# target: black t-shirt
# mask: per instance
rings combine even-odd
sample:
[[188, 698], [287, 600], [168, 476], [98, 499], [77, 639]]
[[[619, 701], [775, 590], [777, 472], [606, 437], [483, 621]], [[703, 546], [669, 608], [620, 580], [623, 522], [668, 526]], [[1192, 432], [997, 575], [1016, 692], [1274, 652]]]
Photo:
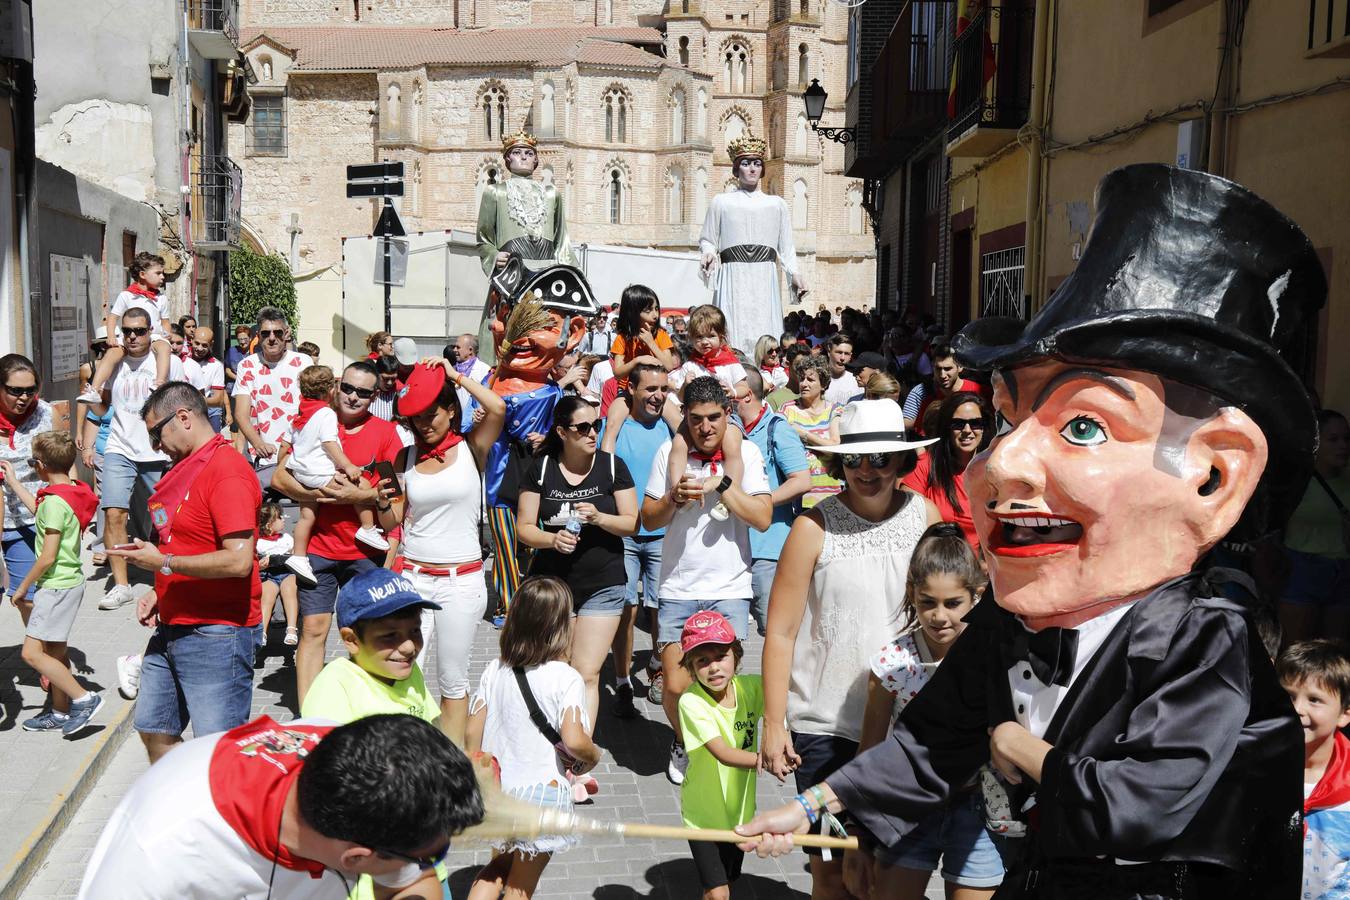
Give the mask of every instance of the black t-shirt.
[[[542, 457], [534, 459], [521, 486], [521, 492], [537, 492], [540, 496], [538, 526], [551, 534], [563, 529], [575, 503], [588, 501], [602, 513], [618, 514], [614, 492], [634, 488], [634, 482], [624, 462], [602, 451], [597, 451], [590, 472], [580, 484], [568, 483], [556, 458]], [[554, 575], [566, 581], [578, 606], [601, 589], [627, 583], [622, 539], [596, 525], [583, 524], [576, 549], [569, 555], [550, 549], [535, 550], [530, 570], [531, 575]]]

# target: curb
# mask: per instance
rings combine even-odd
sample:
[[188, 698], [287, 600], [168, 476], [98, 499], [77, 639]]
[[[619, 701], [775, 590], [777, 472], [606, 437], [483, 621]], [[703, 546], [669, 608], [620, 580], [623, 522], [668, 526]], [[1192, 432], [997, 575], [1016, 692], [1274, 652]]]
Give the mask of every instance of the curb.
[[17, 900], [47, 856], [53, 844], [58, 840], [72, 817], [132, 730], [132, 714], [135, 702], [126, 702], [96, 740], [81, 762], [76, 775], [57, 793], [41, 823], [28, 835], [0, 871], [0, 900]]

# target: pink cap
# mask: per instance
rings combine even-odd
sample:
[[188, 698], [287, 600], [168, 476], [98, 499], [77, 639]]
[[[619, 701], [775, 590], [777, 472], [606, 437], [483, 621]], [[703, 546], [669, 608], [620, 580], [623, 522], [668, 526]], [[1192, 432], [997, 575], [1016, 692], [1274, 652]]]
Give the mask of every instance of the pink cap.
[[737, 640], [733, 627], [725, 617], [718, 613], [709, 611], [699, 611], [688, 618], [683, 627], [681, 635], [681, 650], [686, 654], [703, 644], [730, 644]]

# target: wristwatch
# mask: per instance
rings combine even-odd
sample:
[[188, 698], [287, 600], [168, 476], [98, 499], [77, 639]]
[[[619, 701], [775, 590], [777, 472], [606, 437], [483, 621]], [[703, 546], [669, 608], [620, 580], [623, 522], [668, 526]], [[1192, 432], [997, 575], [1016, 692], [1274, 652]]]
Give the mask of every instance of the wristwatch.
[[161, 573], [167, 576], [173, 574], [171, 567], [172, 560], [174, 559], [174, 554], [165, 554], [164, 561], [160, 569]]
[[725, 474], [716, 489], [716, 493], [720, 495], [730, 488], [734, 483], [731, 477]]

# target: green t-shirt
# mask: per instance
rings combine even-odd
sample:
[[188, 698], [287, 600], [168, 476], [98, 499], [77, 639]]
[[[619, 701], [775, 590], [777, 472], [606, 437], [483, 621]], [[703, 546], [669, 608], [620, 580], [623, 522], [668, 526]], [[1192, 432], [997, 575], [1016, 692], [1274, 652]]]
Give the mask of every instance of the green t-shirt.
[[732, 682], [736, 703], [735, 709], [720, 706], [697, 681], [679, 699], [679, 713], [688, 765], [681, 793], [681, 809], [685, 826], [728, 830], [753, 818], [756, 808], [756, 771], [721, 764], [704, 745], [720, 736], [728, 747], [755, 752], [758, 748], [758, 725], [765, 709], [761, 675], [736, 675]]
[[[1341, 514], [1327, 491], [1316, 479], [1310, 479], [1300, 503], [1290, 518], [1285, 533], [1285, 546], [1296, 551], [1323, 556], [1332, 559], [1344, 559], [1348, 557], [1342, 538]], [[1331, 489], [1345, 506], [1350, 507], [1350, 468], [1336, 477], [1327, 479]]]
[[36, 584], [40, 588], [65, 589], [83, 584], [84, 580], [80, 559], [80, 542], [81, 528], [71, 507], [64, 499], [50, 494], [38, 504], [35, 520], [36, 535], [34, 553], [40, 557], [47, 532], [52, 531], [60, 533], [60, 542], [56, 561]]
[[414, 663], [410, 677], [391, 685], [371, 675], [347, 658], [337, 658], [328, 663], [316, 678], [307, 693], [301, 709], [301, 716], [305, 718], [323, 718], [342, 723], [347, 723], [366, 716], [381, 714], [409, 714], [433, 723], [440, 714], [439, 706], [428, 692], [421, 669]]

